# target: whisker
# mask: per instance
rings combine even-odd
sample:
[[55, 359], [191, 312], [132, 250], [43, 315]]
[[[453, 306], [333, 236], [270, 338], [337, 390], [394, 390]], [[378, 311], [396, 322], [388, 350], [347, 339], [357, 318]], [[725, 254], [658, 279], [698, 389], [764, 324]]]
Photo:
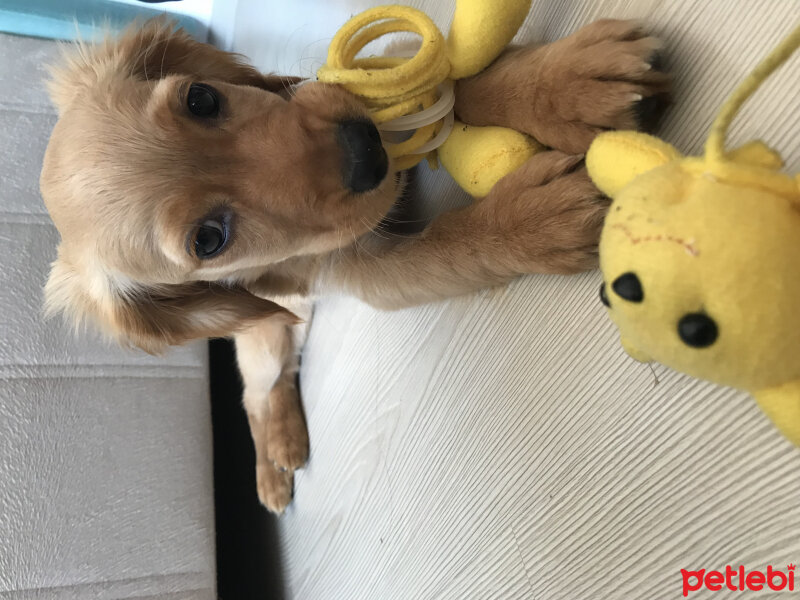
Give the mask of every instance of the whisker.
[[164, 68], [164, 63], [166, 55], [171, 38], [171, 36], [167, 36], [164, 47], [164, 51], [162, 55], [161, 63], [160, 68], [160, 74], [159, 78], [163, 80], [164, 74], [163, 70]]
[[144, 54], [142, 61], [143, 68], [146, 82], [149, 83], [149, 79], [147, 65], [147, 57], [151, 48], [154, 44], [154, 42], [148, 45]]
[[[374, 254], [370, 252], [366, 245], [362, 242], [360, 242], [358, 237], [355, 234], [351, 226], [351, 230], [353, 237], [355, 246], [357, 250], [357, 254], [359, 257], [358, 251], [362, 251], [366, 254], [373, 259], [378, 259]], [[363, 257], [361, 257], [362, 265], [364, 262]]]
[[313, 41], [308, 44], [301, 50], [299, 59], [293, 63], [291, 71], [296, 64], [302, 74], [304, 70], [309, 73], [308, 78], [314, 80], [316, 79], [316, 73], [311, 67], [304, 69], [303, 64], [304, 61], [313, 61], [319, 63], [320, 66], [325, 63], [325, 58], [321, 59], [317, 56], [304, 56], [309, 49], [310, 48], [315, 45], [324, 42], [326, 47], [329, 46], [333, 39], [332, 37], [327, 37], [326, 38], [322, 38]]
[[373, 231], [377, 235], [382, 238], [387, 240], [390, 239], [386, 237], [381, 234], [381, 228], [379, 223], [375, 226], [370, 226], [369, 222], [362, 216], [360, 220], [365, 226], [369, 230]]

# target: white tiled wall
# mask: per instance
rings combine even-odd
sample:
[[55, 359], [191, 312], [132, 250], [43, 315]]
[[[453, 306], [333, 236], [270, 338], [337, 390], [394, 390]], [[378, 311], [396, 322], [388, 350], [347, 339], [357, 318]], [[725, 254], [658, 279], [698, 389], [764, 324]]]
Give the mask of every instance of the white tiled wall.
[[0, 599], [38, 600], [150, 598], [154, 600], [211, 600], [215, 595], [212, 453], [205, 344], [186, 347], [159, 359], [109, 346], [95, 335], [77, 337], [57, 319], [46, 324], [41, 318], [42, 290], [59, 238], [46, 213], [37, 185], [46, 142], [57, 117], [44, 92], [45, 65], [58, 55], [55, 42], [0, 34], [0, 227]]

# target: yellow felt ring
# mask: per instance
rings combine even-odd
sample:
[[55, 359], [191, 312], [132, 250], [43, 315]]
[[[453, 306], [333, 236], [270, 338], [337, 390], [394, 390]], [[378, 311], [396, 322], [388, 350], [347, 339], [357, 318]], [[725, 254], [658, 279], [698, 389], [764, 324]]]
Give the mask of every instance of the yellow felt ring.
[[[383, 90], [387, 87], [391, 87], [402, 92], [408, 87], [409, 82], [421, 86], [428, 82], [436, 84], [447, 78], [449, 71], [449, 65], [443, 54], [441, 59], [428, 67], [426, 71], [415, 73], [413, 78], [407, 78], [397, 82], [396, 86], [378, 86], [372, 80], [371, 76], [366, 76], [362, 84], [374, 87], [376, 93], [383, 94]], [[405, 57], [366, 57], [353, 60], [350, 64], [349, 71], [372, 72], [376, 70], [383, 70], [395, 69], [411, 60]]]
[[[407, 62], [401, 71], [393, 75], [401, 77], [410, 72], [420, 70], [419, 66], [429, 62], [435, 58], [438, 51], [437, 46], [443, 43], [443, 37], [431, 20], [424, 13], [408, 7], [394, 6], [375, 7], [355, 16], [341, 28], [332, 41], [328, 55], [328, 64], [334, 69], [345, 69], [348, 63], [366, 43], [386, 33], [407, 30], [420, 35], [423, 39], [423, 44], [416, 56]], [[373, 23], [384, 19], [392, 19], [383, 23]], [[366, 27], [365, 31], [358, 33]]]
[[433, 105], [436, 101], [437, 97], [434, 90], [429, 91], [412, 97], [408, 100], [399, 105], [391, 104], [387, 101], [377, 100], [373, 102], [375, 110], [371, 113], [375, 121], [378, 122], [374, 115], [378, 112], [382, 112], [382, 110], [390, 110], [399, 107], [410, 106], [410, 110], [399, 115], [404, 116], [410, 112], [418, 112], [426, 109]]
[[[444, 37], [427, 15], [413, 8], [398, 6], [383, 6], [368, 10], [354, 17], [341, 28], [332, 41], [328, 55], [328, 66], [323, 66], [317, 74], [322, 82], [345, 84], [365, 84], [368, 80], [371, 86], [387, 86], [396, 85], [398, 81], [408, 81], [414, 79], [429, 69], [431, 64], [438, 65], [447, 61], [444, 52]], [[420, 49], [414, 57], [396, 67], [389, 69], [352, 70], [347, 68], [343, 58], [347, 57], [351, 40], [363, 28], [380, 19], [397, 19], [414, 27], [411, 32], [419, 34], [423, 39]]]
[[[440, 65], [435, 65], [435, 70], [425, 76], [422, 82], [418, 79], [398, 82], [394, 86], [384, 85], [376, 85], [372, 79], [357, 83], [340, 83], [350, 92], [363, 97], [368, 101], [375, 100], [391, 100], [395, 102], [403, 101], [432, 89], [444, 80], [449, 69], [447, 63]], [[382, 72], [379, 70], [370, 70], [355, 68], [351, 72]], [[353, 63], [356, 68], [362, 64], [359, 59]], [[383, 73], [395, 70], [393, 69], [383, 69]]]
[[382, 36], [390, 33], [403, 32], [411, 32], [422, 35], [414, 23], [405, 19], [392, 19], [366, 26], [347, 42], [342, 56], [337, 56], [337, 62], [330, 65], [339, 68], [343, 68], [349, 65], [355, 58], [358, 53], [369, 43]]
[[383, 69], [394, 68], [410, 60], [406, 57], [393, 57], [371, 56], [352, 60], [351, 67], [357, 65], [359, 68], [367, 70], [372, 69]]
[[445, 79], [449, 71], [449, 64], [444, 61], [431, 66], [427, 73], [414, 73], [414, 78], [408, 78], [395, 81], [393, 85], [384, 85], [376, 82], [368, 73], [384, 72], [384, 73], [397, 71], [395, 67], [381, 58], [366, 58], [354, 60], [351, 67], [347, 70], [352, 73], [365, 74], [364, 80], [359, 82], [345, 83], [338, 81], [329, 81], [321, 69], [319, 74], [321, 82], [336, 83], [343, 86], [354, 94], [361, 96], [368, 100], [379, 99], [393, 99], [393, 101], [401, 101], [435, 87]]
[[435, 93], [432, 90], [415, 96], [399, 103], [393, 103], [386, 107], [376, 110], [372, 113], [372, 117], [375, 122], [379, 124], [395, 119], [410, 113], [414, 109], [419, 107], [426, 108], [434, 103], [436, 99]]

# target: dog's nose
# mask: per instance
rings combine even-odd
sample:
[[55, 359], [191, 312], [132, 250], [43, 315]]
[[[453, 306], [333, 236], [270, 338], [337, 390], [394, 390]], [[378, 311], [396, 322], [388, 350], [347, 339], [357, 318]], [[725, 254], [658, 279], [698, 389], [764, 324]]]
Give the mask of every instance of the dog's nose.
[[338, 126], [337, 139], [343, 153], [343, 177], [345, 186], [355, 193], [365, 192], [376, 188], [386, 176], [388, 168], [388, 161], [386, 153], [381, 143], [380, 135], [373, 123], [365, 119], [354, 119], [340, 122]]

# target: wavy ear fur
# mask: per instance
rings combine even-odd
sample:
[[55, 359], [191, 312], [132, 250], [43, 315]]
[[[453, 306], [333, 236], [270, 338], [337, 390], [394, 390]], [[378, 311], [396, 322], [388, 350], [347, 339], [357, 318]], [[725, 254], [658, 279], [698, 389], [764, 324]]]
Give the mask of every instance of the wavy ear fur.
[[87, 276], [61, 256], [54, 262], [45, 290], [45, 309], [47, 314], [64, 313], [78, 326], [89, 320], [98, 325], [104, 332], [122, 343], [138, 347], [152, 354], [162, 353], [169, 345], [179, 345], [194, 339], [212, 337], [227, 337], [265, 318], [282, 318], [289, 324], [299, 322], [297, 317], [279, 305], [251, 294], [241, 286], [229, 286], [211, 282], [193, 282], [182, 284], [147, 287], [110, 277], [102, 272]]
[[158, 17], [142, 23], [133, 23], [116, 39], [109, 36], [99, 44], [78, 43], [65, 49], [61, 63], [50, 68], [51, 80], [48, 85], [51, 97], [59, 112], [63, 112], [79, 93], [81, 88], [89, 88], [101, 81], [128, 77], [146, 80], [160, 79], [168, 75], [188, 75], [203, 81], [213, 80], [256, 87], [276, 93], [288, 93], [288, 88], [302, 78], [262, 74], [246, 63], [244, 57], [237, 54], [225, 52], [195, 40], [174, 22], [164, 17]]

